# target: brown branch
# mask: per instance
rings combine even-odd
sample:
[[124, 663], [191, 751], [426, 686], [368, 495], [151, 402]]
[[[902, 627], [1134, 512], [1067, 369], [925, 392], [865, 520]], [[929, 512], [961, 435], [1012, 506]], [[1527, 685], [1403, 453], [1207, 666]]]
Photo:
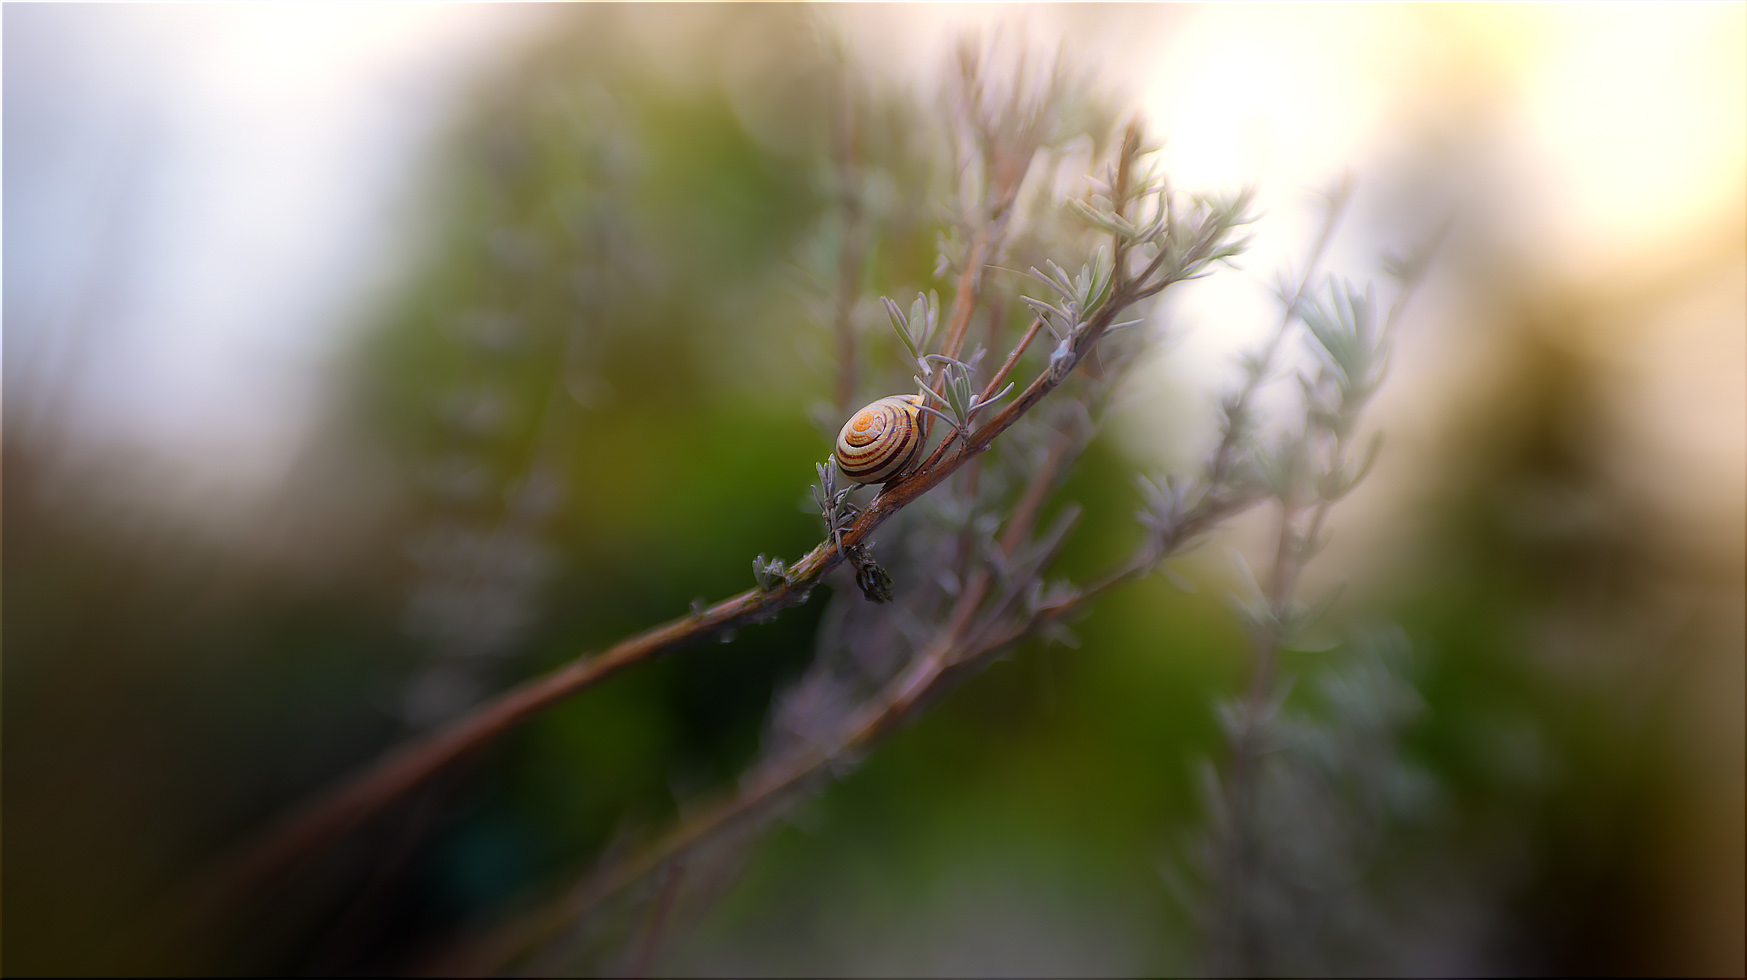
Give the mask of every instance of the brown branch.
[[992, 397], [1013, 370], [1035, 336], [1043, 325], [1043, 318], [1035, 318], [1026, 332], [978, 397], [979, 401]]
[[[843, 551], [856, 546], [893, 515], [941, 483], [988, 446], [1059, 384], [1047, 369], [949, 454], [942, 445], [922, 468], [885, 485], [849, 530], [819, 544], [790, 569], [784, 581], [769, 590], [750, 589], [701, 611], [628, 638], [593, 659], [579, 659], [497, 695], [443, 729], [404, 744], [280, 823], [217, 868], [196, 892], [196, 907], [215, 910], [358, 825], [451, 763], [549, 707], [633, 665], [723, 630], [764, 619], [807, 598], [818, 579], [844, 559]], [[977, 302], [983, 251], [989, 247], [995, 233], [986, 227], [961, 278], [948, 342], [949, 356], [955, 356]], [[1120, 289], [1076, 335], [1063, 378], [1094, 347], [1117, 315], [1135, 302], [1142, 292]], [[1014, 364], [1037, 329], [1036, 323], [1009, 359]], [[1159, 282], [1146, 296], [1189, 274], [1190, 263], [1182, 274]]]
[[1002, 329], [1007, 317], [1008, 300], [1004, 298], [993, 299], [989, 307], [990, 313], [988, 324], [987, 350], [992, 354], [1000, 345]]
[[830, 750], [815, 748], [800, 755], [781, 768], [763, 772], [732, 797], [692, 817], [632, 857], [595, 872], [556, 904], [442, 957], [433, 964], [432, 975], [484, 975], [502, 968], [523, 953], [664, 865], [682, 859], [716, 835], [757, 814], [768, 803], [825, 769], [831, 760], [872, 741], [895, 725], [900, 717], [926, 694], [948, 662], [950, 633], [915, 659], [910, 669], [889, 685], [883, 695], [856, 715], [845, 736]]
[[[813, 749], [776, 772], [763, 774], [733, 797], [697, 815], [633, 857], [594, 872], [566, 898], [532, 918], [510, 926], [442, 960], [440, 973], [481, 975], [509, 963], [517, 955], [662, 866], [678, 860], [709, 839], [755, 813], [780, 794], [799, 785], [845, 752], [867, 745], [893, 728], [939, 681], [949, 669], [986, 650], [954, 651], [971, 631], [972, 622], [992, 580], [986, 568], [960, 592], [942, 634], [913, 661], [911, 667], [847, 726], [847, 733], [832, 750]], [[999, 547], [1010, 558], [1029, 533], [1073, 439], [1062, 432], [1045, 463], [1037, 470], [1011, 516]]]
[[[801, 562], [812, 574], [794, 578], [768, 593], [751, 589], [693, 616], [678, 619], [624, 640], [595, 658], [575, 660], [547, 674], [531, 679], [488, 701], [445, 728], [403, 744], [370, 767], [275, 826], [243, 854], [222, 867], [205, 890], [218, 902], [277, 873], [345, 832], [416, 787], [449, 764], [547, 708], [635, 664], [719, 630], [775, 613], [785, 606], [804, 601], [812, 580], [842, 559], [827, 545], [822, 545]], [[851, 532], [844, 537], [851, 543], [860, 538]]]
[[[859, 712], [832, 750], [814, 748], [774, 771], [764, 772], [734, 796], [686, 821], [633, 857], [592, 874], [566, 898], [532, 918], [511, 925], [440, 964], [444, 973], [483, 973], [502, 965], [669, 862], [681, 859], [725, 829], [757, 814], [768, 803], [819, 774], [836, 758], [868, 746], [896, 727], [921, 701], [976, 660], [1020, 640], [1050, 622], [1066, 617], [1117, 587], [1141, 577], [1183, 545], [1219, 521], [1256, 503], [1253, 495], [1224, 499], [1203, 493], [1200, 503], [1173, 530], [1164, 548], [1145, 546], [1134, 559], [1093, 586], [1038, 609], [1003, 630], [973, 628], [976, 613], [993, 579], [986, 567], [962, 589], [945, 629], [879, 697]], [[1059, 384], [1046, 369], [1017, 398], [975, 432], [955, 452], [885, 486], [845, 537], [846, 546], [856, 543], [893, 514], [939, 484], [988, 445]], [[1029, 533], [1071, 440], [1058, 442], [1017, 505], [999, 545], [1010, 558]], [[1092, 347], [1131, 300], [1115, 296], [1084, 330], [1072, 353], [1075, 364]], [[1008, 373], [1042, 322], [1037, 320], [1002, 370]], [[828, 546], [823, 545], [795, 568], [801, 574]], [[819, 562], [841, 560], [834, 555]]]
[[[999, 384], [1007, 378], [1043, 324], [1043, 319], [1037, 318], [1032, 324], [1019, 343], [1009, 355], [999, 371], [978, 397], [978, 401], [992, 397]], [[935, 465], [946, 455], [958, 433], [955, 430], [947, 433], [935, 449], [913, 473], [925, 472]]]
[[[827, 539], [792, 567], [783, 583], [768, 591], [748, 590], [693, 615], [677, 619], [627, 639], [593, 659], [579, 659], [492, 698], [449, 726], [400, 746], [374, 764], [273, 827], [237, 855], [220, 864], [198, 891], [197, 904], [221, 909], [234, 896], [277, 874], [367, 819], [463, 755], [486, 744], [521, 722], [633, 665], [725, 629], [759, 620], [806, 599], [815, 581], [844, 559], [835, 541]], [[972, 443], [923, 474], [886, 486], [851, 529], [840, 536], [844, 549], [858, 544], [895, 513], [946, 479], [1022, 415], [1011, 406], [972, 437]], [[1045, 374], [1028, 389], [1027, 409], [1052, 387]], [[975, 308], [974, 296], [955, 302], [955, 308]]]
[[[465, 945], [434, 963], [434, 975], [482, 975], [507, 965], [523, 953], [670, 862], [681, 860], [711, 839], [756, 814], [773, 801], [822, 773], [835, 758], [864, 749], [895, 729], [918, 704], [985, 658], [1019, 641], [1048, 624], [1072, 615], [1123, 584], [1139, 579], [1169, 555], [1143, 548], [1133, 559], [1083, 591], [1039, 608], [1003, 629], [972, 629], [972, 616], [991, 580], [986, 570], [959, 596], [946, 628], [883, 693], [857, 714], [834, 747], [812, 749], [778, 769], [764, 772], [731, 797], [693, 816], [630, 858], [595, 871], [554, 905]], [[1173, 540], [1180, 546], [1218, 522], [1256, 503], [1256, 497], [1203, 504], [1185, 518]], [[1010, 557], [1025, 537], [1037, 510], [1012, 515], [1002, 547]], [[1046, 465], [1030, 487], [1052, 483], [1055, 474]]]
[[[204, 899], [220, 907], [236, 894], [280, 872], [379, 811], [463, 755], [486, 744], [521, 722], [633, 665], [721, 630], [756, 621], [806, 599], [817, 579], [844, 559], [834, 541], [826, 540], [797, 562], [784, 582], [769, 591], [749, 590], [690, 616], [677, 619], [620, 642], [596, 658], [574, 661], [491, 699], [447, 727], [407, 743], [268, 831], [263, 837], [223, 865], [200, 891]], [[1035, 379], [1023, 394], [970, 436], [969, 442], [933, 467], [887, 485], [842, 537], [844, 549], [857, 545], [894, 514], [936, 486], [986, 447], [1056, 386], [1046, 371]]]
[[962, 351], [966, 333], [977, 304], [980, 291], [982, 269], [996, 233], [994, 229], [985, 223], [980, 229], [967, 252], [966, 263], [958, 282], [948, 328], [941, 351], [947, 357], [957, 358]]
[[[1200, 503], [1176, 526], [1162, 548], [1148, 544], [1127, 564], [1074, 595], [1040, 607], [1005, 629], [973, 628], [974, 615], [993, 579], [986, 567], [964, 586], [943, 632], [882, 695], [858, 714], [834, 749], [811, 749], [777, 770], [763, 772], [736, 795], [694, 816], [631, 858], [596, 871], [554, 906], [472, 943], [440, 962], [441, 973], [484, 973], [501, 966], [669, 862], [679, 860], [721, 832], [753, 816], [780, 795], [802, 785], [843, 754], [863, 748], [894, 728], [914, 707], [960, 669], [1023, 638], [1046, 624], [1070, 615], [1118, 587], [1139, 578], [1216, 523], [1255, 504], [1255, 496], [1225, 499], [1202, 493]], [[907, 503], [922, 495], [983, 449], [1053, 387], [1047, 370], [1029, 385], [1024, 395], [971, 436], [970, 442], [940, 465], [901, 483], [889, 484], [845, 537], [853, 543]], [[1032, 480], [1009, 519], [998, 546], [1010, 558], [1030, 533], [1049, 487], [1073, 444], [1064, 432]], [[1040, 325], [1036, 321], [1004, 370], [1008, 370]]]

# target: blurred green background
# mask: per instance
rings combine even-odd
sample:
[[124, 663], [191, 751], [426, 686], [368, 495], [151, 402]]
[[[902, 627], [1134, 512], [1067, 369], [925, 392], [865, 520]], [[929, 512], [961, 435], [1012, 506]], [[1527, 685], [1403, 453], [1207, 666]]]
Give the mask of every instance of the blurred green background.
[[[827, 599], [633, 671], [547, 713], [300, 873], [244, 929], [164, 946], [148, 935], [177, 889], [271, 818], [396, 742], [512, 682], [749, 586], [753, 555], [800, 556], [820, 538], [805, 492], [839, 417], [829, 312], [843, 222], [834, 205], [833, 116], [851, 79], [871, 190], [862, 300], [929, 289], [948, 182], [931, 75], [908, 76], [866, 10], [830, 15], [792, 7], [563, 10], [529, 21], [447, 106], [403, 226], [400, 266], [323, 358], [310, 426], [265, 487], [237, 503], [187, 463], [80, 435], [79, 385], [53, 379], [68, 351], [102, 347], [104, 310], [64, 316], [36, 298], [65, 288], [33, 264], [57, 241], [38, 227], [40, 120], [56, 106], [55, 47], [102, 23], [5, 11], [8, 173], [4, 542], [4, 964], [7, 973], [166, 970], [344, 973], [408, 969], [441, 943], [560, 887], [587, 865], [730, 789], [760, 748], [773, 698], [807, 666]], [[1440, 788], [1435, 818], [1409, 829], [1374, 882], [1330, 884], [1331, 899], [1386, 880], [1403, 889], [1404, 928], [1352, 962], [1427, 973], [1739, 973], [1743, 967], [1742, 203], [1738, 186], [1667, 237], [1575, 269], [1542, 262], [1495, 145], [1512, 97], [1505, 65], [1540, 64], [1504, 42], [1509, 20], [1425, 10], [1379, 27], [1433, 53], [1396, 122], [1413, 136], [1354, 161], [1362, 190], [1336, 270], [1364, 277], [1369, 254], [1407, 241], [1453, 206], [1458, 227], [1374, 420], [1389, 440], [1373, 483], [1342, 508], [1312, 591], [1345, 580], [1336, 625], [1398, 624], [1414, 647], [1407, 675], [1425, 701], [1401, 748]], [[1197, 773], [1225, 752], [1215, 706], [1244, 687], [1250, 644], [1232, 607], [1231, 545], [1258, 556], [1262, 519], [1177, 564], [1192, 593], [1155, 576], [1099, 603], [1071, 647], [1030, 642], [963, 686], [753, 843], [647, 958], [592, 966], [680, 974], [1149, 974], [1197, 969], [1201, 892], [1180, 882], [1207, 817]], [[1085, 579], [1138, 541], [1131, 474], [1206, 452], [1216, 359], [1189, 345], [1084, 457], [1061, 495], [1086, 509], [1062, 567]], [[1246, 28], [1190, 9], [1141, 21], [1044, 9], [1032, 29], [1076, 37], [1087, 63], [1114, 32], [1151, 30], [1176, 41]], [[859, 313], [861, 356], [896, 369], [896, 345], [870, 305]], [[1289, 202], [1259, 228], [1283, 257], [1304, 249]], [[1347, 662], [1343, 649], [1291, 655], [1286, 669], [1313, 679]], [[1196, 338], [1225, 321], [1191, 299], [1165, 313]], [[1710, 417], [1642, 392], [1722, 391]], [[952, 17], [920, 7], [900, 14], [929, 45]], [[1118, 109], [1139, 81], [1117, 76], [1108, 88]], [[1719, 71], [1740, 73], [1740, 30]], [[1266, 247], [1246, 271], [1269, 279]], [[1293, 703], [1320, 711], [1309, 682]]]

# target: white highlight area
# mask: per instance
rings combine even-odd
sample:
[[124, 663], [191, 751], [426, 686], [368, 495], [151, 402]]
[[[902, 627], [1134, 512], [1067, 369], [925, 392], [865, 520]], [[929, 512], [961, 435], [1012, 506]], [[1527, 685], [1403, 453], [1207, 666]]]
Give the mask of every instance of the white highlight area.
[[[244, 491], [272, 486], [291, 463], [319, 408], [334, 346], [405, 269], [427, 224], [414, 209], [429, 148], [472, 81], [550, 18], [549, 8], [517, 5], [9, 6], [5, 13], [5, 380], [9, 438], [54, 423], [53, 439], [70, 449], [139, 451]], [[984, 5], [828, 7], [865, 63], [925, 92], [937, 87], [951, 48], [967, 29], [1064, 52], [1142, 110], [1164, 142], [1164, 164], [1182, 189], [1214, 190], [1256, 185], [1264, 217], [1241, 273], [1196, 283], [1166, 307], [1182, 340], [1157, 369], [1184, 403], [1151, 410], [1182, 425], [1136, 426], [1171, 438], [1201, 430], [1238, 350], [1253, 346], [1278, 318], [1266, 288], [1275, 270], [1300, 263], [1318, 221], [1314, 195], [1353, 171], [1361, 194], [1327, 267], [1359, 279], [1373, 277], [1382, 248], [1408, 246], [1410, 193], [1381, 187], [1375, 175], [1419, 172], [1459, 217], [1488, 236], [1523, 280], [1582, 291], [1740, 230], [1747, 156], [1747, 8], [1737, 5], [1594, 6]], [[1448, 336], [1397, 364], [1396, 389], [1443, 372]], [[1381, 191], [1401, 195], [1367, 215]], [[1712, 386], [1739, 391], [1736, 373]]]

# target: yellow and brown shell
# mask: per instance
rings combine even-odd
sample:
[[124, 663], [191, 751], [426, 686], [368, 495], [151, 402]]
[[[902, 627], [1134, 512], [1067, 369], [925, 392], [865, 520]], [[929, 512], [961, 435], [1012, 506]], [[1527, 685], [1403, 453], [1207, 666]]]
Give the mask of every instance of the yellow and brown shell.
[[928, 435], [929, 418], [921, 409], [921, 395], [895, 395], [879, 399], [855, 413], [843, 427], [836, 442], [835, 456], [840, 469], [849, 480], [862, 484], [883, 483], [896, 477], [921, 459]]

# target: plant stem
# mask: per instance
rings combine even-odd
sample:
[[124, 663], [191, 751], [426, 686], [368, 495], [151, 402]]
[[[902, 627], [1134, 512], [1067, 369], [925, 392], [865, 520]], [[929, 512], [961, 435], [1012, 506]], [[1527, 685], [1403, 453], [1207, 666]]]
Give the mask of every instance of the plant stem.
[[979, 401], [991, 398], [1011, 373], [1035, 336], [1043, 325], [1042, 318], [1035, 318], [1020, 341], [1010, 353], [998, 371], [991, 379], [978, 397]]
[[[1079, 593], [1038, 608], [1005, 626], [995, 621], [1005, 612], [998, 605], [979, 620], [976, 614], [993, 579], [986, 567], [962, 591], [941, 633], [914, 658], [910, 667], [852, 719], [834, 747], [811, 749], [777, 769], [761, 773], [731, 797], [696, 814], [633, 856], [595, 870], [555, 903], [525, 918], [463, 945], [437, 961], [435, 972], [447, 975], [480, 975], [503, 967], [661, 867], [684, 858], [719, 835], [756, 816], [775, 801], [824, 773], [835, 759], [864, 750], [894, 730], [914, 708], [986, 658], [1054, 622], [1070, 616], [1120, 586], [1141, 577], [1174, 552], [1169, 548], [1162, 554], [1146, 546], [1129, 561]], [[1184, 519], [1172, 543], [1179, 546], [1211, 526], [1254, 503], [1254, 498], [1205, 504]], [[1004, 554], [1012, 556], [1028, 535], [1041, 507], [1020, 505], [1014, 511], [1000, 542]], [[1053, 453], [1028, 486], [1024, 501], [1041, 501], [1067, 453]]]
[[971, 442], [927, 471], [888, 485], [838, 542], [828, 538], [795, 564], [784, 582], [770, 590], [751, 589], [702, 610], [623, 640], [597, 657], [573, 661], [488, 700], [449, 725], [397, 747], [377, 762], [276, 824], [234, 856], [222, 862], [199, 889], [196, 902], [219, 910], [238, 894], [283, 871], [383, 809], [457, 759], [557, 703], [591, 687], [629, 667], [720, 631], [763, 619], [806, 599], [817, 580], [843, 560], [843, 551], [861, 542], [886, 520], [944, 480], [983, 449], [1053, 387], [1045, 373], [1030, 385], [1022, 410], [1012, 404], [971, 436]]
[[[760, 621], [807, 599], [816, 582], [893, 515], [947, 479], [1045, 398], [1096, 345], [1115, 318], [1135, 303], [1193, 275], [1225, 230], [1218, 229], [1169, 275], [1152, 283], [1145, 277], [1116, 281], [1110, 298], [1076, 334], [1063, 372], [1043, 371], [1019, 394], [948, 453], [944, 442], [924, 466], [885, 485], [848, 531], [831, 535], [791, 567], [783, 581], [771, 589], [753, 589], [621, 641], [596, 658], [575, 660], [490, 699], [445, 727], [396, 747], [377, 762], [286, 818], [216, 868], [194, 893], [196, 909], [209, 912], [228, 908], [238, 895], [260, 885], [382, 810], [462, 756], [479, 749], [522, 722], [625, 669], [722, 630]], [[1006, 211], [1003, 207], [978, 234], [955, 300], [947, 356], [956, 356], [977, 301], [981, 266]], [[1041, 324], [1035, 321], [989, 389], [1011, 371]]]
[[[944, 631], [913, 660], [911, 667], [856, 716], [835, 748], [811, 750], [774, 773], [765, 773], [733, 797], [687, 821], [638, 854], [592, 873], [567, 897], [529, 919], [505, 929], [459, 953], [456, 960], [443, 963], [443, 972], [477, 974], [494, 971], [606, 900], [662, 866], [678, 860], [708, 840], [754, 814], [775, 797], [802, 784], [836, 758], [869, 744], [890, 730], [937, 684], [948, 668], [986, 650], [954, 651], [964, 640], [992, 579], [985, 567], [959, 595]], [[1027, 536], [1066, 453], [1058, 448], [1034, 476], [1009, 520], [1000, 548], [1010, 557]]]

